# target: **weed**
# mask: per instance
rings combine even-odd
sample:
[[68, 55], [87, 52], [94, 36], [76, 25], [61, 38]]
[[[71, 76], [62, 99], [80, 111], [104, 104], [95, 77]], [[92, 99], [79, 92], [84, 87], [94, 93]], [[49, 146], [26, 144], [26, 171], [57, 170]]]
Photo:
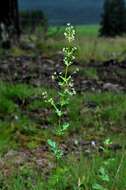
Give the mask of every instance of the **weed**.
[[[51, 105], [54, 110], [54, 111], [57, 116], [58, 122], [57, 121], [56, 135], [63, 136], [68, 128], [70, 127], [70, 124], [67, 122], [63, 122], [62, 124], [62, 119], [64, 116], [65, 110], [69, 111], [67, 109], [67, 108], [70, 101], [70, 97], [74, 95], [76, 93], [74, 88], [73, 85], [73, 80], [70, 74], [69, 76], [68, 73], [69, 68], [72, 64], [75, 59], [74, 52], [75, 54], [76, 47], [74, 47], [73, 48], [72, 43], [75, 39], [75, 31], [73, 27], [69, 23], [66, 29], [65, 30], [65, 34], [64, 32], [65, 37], [68, 42], [68, 46], [64, 48], [63, 47], [64, 59], [64, 65], [65, 69], [63, 73], [62, 72], [58, 78], [58, 82], [60, 89], [59, 93], [58, 91], [58, 95], [59, 103], [55, 102], [54, 98], [49, 98], [47, 92], [43, 93], [43, 96], [46, 101]], [[49, 138], [48, 143], [50, 147], [57, 159], [61, 159], [61, 158], [63, 154], [56, 142], [50, 139]], [[52, 78], [53, 79], [55, 80], [55, 76], [57, 79], [57, 76], [53, 75]]]

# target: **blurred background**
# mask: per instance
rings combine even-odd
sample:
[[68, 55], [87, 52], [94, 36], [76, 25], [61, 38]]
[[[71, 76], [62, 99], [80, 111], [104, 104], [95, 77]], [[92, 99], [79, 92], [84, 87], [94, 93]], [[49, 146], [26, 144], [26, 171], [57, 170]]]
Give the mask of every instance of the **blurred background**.
[[70, 22], [75, 25], [84, 24], [97, 24], [99, 23], [102, 10], [102, 5], [103, 7], [104, 0], [61, 0], [54, 0], [56, 1], [48, 0], [24, 0], [19, 0], [19, 6], [21, 11], [24, 10], [43, 10], [46, 15], [47, 15], [49, 20], [49, 24], [54, 25], [63, 25], [67, 23], [68, 22]]

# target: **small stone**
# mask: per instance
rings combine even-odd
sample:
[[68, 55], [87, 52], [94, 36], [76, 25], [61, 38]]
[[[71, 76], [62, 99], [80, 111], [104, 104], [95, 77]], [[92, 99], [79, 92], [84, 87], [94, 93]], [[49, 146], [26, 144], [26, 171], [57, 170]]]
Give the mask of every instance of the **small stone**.
[[24, 50], [31, 50], [35, 49], [35, 44], [33, 43], [29, 43], [25, 44], [27, 43], [23, 43], [19, 46]]
[[4, 155], [4, 161], [10, 163], [17, 165], [21, 165], [22, 164], [28, 160], [28, 155], [24, 152], [19, 152], [14, 150], [10, 150], [7, 154]]
[[103, 86], [103, 90], [112, 91], [119, 92], [120, 90], [124, 90], [123, 89], [120, 85], [116, 84], [109, 83], [105, 83]]

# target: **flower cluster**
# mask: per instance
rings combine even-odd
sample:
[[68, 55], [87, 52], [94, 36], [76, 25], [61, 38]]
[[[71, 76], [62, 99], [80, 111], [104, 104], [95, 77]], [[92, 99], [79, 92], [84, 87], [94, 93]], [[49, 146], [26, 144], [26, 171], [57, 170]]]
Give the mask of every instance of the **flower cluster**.
[[66, 27], [64, 34], [67, 41], [68, 39], [69, 44], [70, 43], [75, 40], [75, 33], [76, 35], [74, 27], [70, 25], [72, 24], [68, 23], [67, 25], [67, 29]]
[[77, 48], [75, 47], [65, 47], [67, 48], [63, 48], [64, 58], [64, 63], [66, 66], [70, 66], [73, 62], [75, 59], [75, 58], [74, 54]]

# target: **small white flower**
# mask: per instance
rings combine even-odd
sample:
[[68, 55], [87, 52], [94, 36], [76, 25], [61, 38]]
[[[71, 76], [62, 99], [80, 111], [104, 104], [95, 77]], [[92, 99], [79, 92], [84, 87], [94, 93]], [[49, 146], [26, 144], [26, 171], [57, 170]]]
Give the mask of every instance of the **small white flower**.
[[51, 80], [55, 80], [55, 76], [53, 74], [51, 78], [53, 79]]
[[95, 141], [91, 141], [91, 145], [94, 147], [96, 147], [96, 142]]
[[70, 26], [72, 24], [68, 23], [67, 22], [67, 26]]
[[70, 22], [69, 24], [68, 22], [67, 27], [64, 33], [64, 34], [67, 40], [70, 42], [74, 41], [75, 37], [75, 30], [73, 26], [71, 26]]

